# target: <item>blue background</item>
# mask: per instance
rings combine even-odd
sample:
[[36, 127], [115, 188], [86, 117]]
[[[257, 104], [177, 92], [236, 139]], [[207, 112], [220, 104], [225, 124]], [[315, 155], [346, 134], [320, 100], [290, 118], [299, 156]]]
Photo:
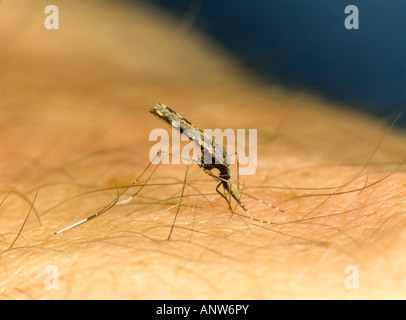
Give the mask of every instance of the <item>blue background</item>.
[[[342, 102], [392, 121], [406, 107], [406, 0], [329, 0], [204, 0], [151, 0], [147, 3], [155, 3], [171, 11], [181, 17], [188, 13], [196, 12], [195, 26], [201, 29], [232, 53], [240, 57], [246, 64], [272, 83], [278, 83], [294, 89], [305, 89], [335, 101]], [[359, 30], [347, 30], [344, 25], [345, 18], [349, 15], [343, 12], [347, 5], [356, 5], [359, 10]], [[398, 125], [406, 126], [406, 114], [399, 119]]]

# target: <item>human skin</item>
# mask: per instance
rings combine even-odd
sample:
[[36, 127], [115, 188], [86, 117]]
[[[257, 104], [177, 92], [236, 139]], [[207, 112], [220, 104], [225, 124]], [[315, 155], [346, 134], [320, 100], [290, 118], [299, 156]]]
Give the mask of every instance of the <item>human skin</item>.
[[[304, 93], [291, 92], [262, 82], [232, 58], [190, 28], [191, 19], [177, 21], [155, 9], [139, 4], [132, 6], [113, 4], [109, 1], [67, 1], [59, 4], [60, 30], [47, 30], [44, 26], [44, 3], [40, 1], [10, 1], [0, 1], [1, 82], [0, 177], [0, 296], [4, 299], [316, 299], [405, 298], [405, 183], [404, 162], [406, 139], [404, 133], [391, 127], [390, 123], [364, 115]], [[149, 134], [155, 128], [171, 129], [148, 111], [158, 102], [164, 103], [201, 128], [258, 129], [258, 167], [255, 175], [239, 176], [241, 197], [252, 219], [232, 202], [235, 213], [231, 213], [225, 201], [215, 191], [217, 182], [196, 165], [160, 165], [147, 182], [147, 177], [155, 167], [150, 167], [136, 185], [145, 187], [128, 203], [114, 206], [95, 219], [57, 235], [53, 233], [95, 213], [116, 199], [147, 167], [150, 147]], [[49, 278], [58, 272], [58, 288], [49, 287]], [[119, 198], [124, 200], [140, 188], [132, 187]], [[352, 287], [354, 272], [358, 269], [358, 289]], [[179, 206], [179, 210], [171, 238], [167, 239]], [[257, 200], [277, 206], [285, 212], [280, 212]], [[235, 164], [232, 177], [237, 180]]]

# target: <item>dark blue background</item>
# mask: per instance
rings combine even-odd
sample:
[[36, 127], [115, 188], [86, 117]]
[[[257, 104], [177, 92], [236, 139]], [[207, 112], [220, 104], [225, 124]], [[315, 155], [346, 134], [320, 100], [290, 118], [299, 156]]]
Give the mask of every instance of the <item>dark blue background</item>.
[[[406, 0], [261, 0], [148, 0], [172, 11], [177, 15], [183, 16], [188, 12], [196, 12], [195, 26], [203, 30], [231, 52], [241, 57], [243, 61], [271, 82], [282, 84], [295, 89], [303, 88], [333, 100], [346, 103], [352, 106], [391, 120], [404, 110], [406, 105]], [[347, 16], [343, 11], [347, 5], [356, 5], [359, 10], [359, 30], [347, 30], [344, 26], [344, 21]], [[406, 126], [406, 114], [397, 123]]]

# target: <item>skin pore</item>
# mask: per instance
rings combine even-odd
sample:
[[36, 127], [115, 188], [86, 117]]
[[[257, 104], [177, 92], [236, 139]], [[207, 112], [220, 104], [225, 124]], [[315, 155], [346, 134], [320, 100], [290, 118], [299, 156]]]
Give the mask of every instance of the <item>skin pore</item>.
[[[301, 92], [293, 92], [263, 83], [232, 58], [190, 27], [192, 20], [188, 18], [178, 21], [153, 8], [142, 5], [115, 4], [111, 1], [66, 1], [59, 3], [60, 30], [47, 30], [44, 26], [44, 3], [40, 1], [4, 1], [0, 1], [0, 76], [1, 82], [0, 109], [0, 298], [6, 299], [208, 299], [336, 298], [345, 299], [372, 298], [405, 298], [405, 223], [406, 177], [405, 172], [406, 136], [384, 119], [378, 120]], [[218, 182], [193, 164], [151, 166], [132, 188], [125, 190], [147, 167], [149, 150], [153, 143], [148, 140], [151, 129], [168, 127], [148, 112], [158, 102], [164, 103], [201, 128], [258, 129], [258, 167], [255, 175], [239, 176], [241, 199], [249, 210], [249, 217], [274, 223], [268, 224], [243, 217], [247, 214], [232, 202], [237, 214], [231, 214], [225, 201], [214, 191]], [[123, 190], [122, 200], [139, 191], [132, 201], [112, 208], [89, 222], [57, 235], [53, 233], [95, 213], [116, 200]], [[170, 241], [166, 241], [179, 205], [183, 189], [183, 197]], [[49, 287], [49, 278], [56, 270], [58, 274], [57, 288]], [[283, 213], [261, 203], [258, 199], [284, 209]], [[357, 272], [358, 290], [351, 287]], [[232, 168], [235, 188], [237, 169]]]

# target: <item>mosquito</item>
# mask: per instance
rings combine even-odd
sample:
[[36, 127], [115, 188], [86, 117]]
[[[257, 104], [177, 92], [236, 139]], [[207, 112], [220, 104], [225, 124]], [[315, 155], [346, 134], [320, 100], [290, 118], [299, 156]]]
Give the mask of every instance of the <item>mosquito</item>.
[[[173, 110], [162, 104], [158, 103], [149, 111], [153, 114], [162, 119], [171, 125], [179, 124], [173, 127], [185, 135], [191, 140], [198, 144], [203, 155], [198, 162], [198, 164], [206, 174], [220, 181], [216, 187], [216, 191], [221, 197], [225, 199], [231, 211], [235, 213], [231, 207], [231, 199], [232, 197], [244, 211], [248, 213], [247, 207], [243, 204], [238, 196], [235, 188], [231, 182], [232, 177], [232, 173], [230, 169], [229, 158], [227, 151], [220, 143], [212, 139], [197, 127]], [[96, 213], [52, 234], [59, 234], [89, 221], [97, 217], [106, 212], [116, 205], [122, 205], [127, 203], [137, 196], [155, 172], [158, 167], [157, 165], [148, 177], [145, 184], [142, 185], [138, 191], [127, 199], [118, 201], [130, 188], [137, 186], [139, 180], [147, 171], [153, 162], [152, 160], [135, 181], [120, 192], [117, 192], [117, 197]], [[279, 211], [283, 212], [285, 211], [245, 193], [245, 195]], [[254, 221], [274, 225], [274, 223], [244, 215], [243, 217], [248, 218]], [[186, 180], [187, 170], [186, 173], [181, 198], [182, 200]], [[217, 169], [220, 173], [216, 176], [211, 170]], [[174, 227], [173, 223], [168, 240], [169, 240]], [[224, 194], [218, 189], [223, 185]], [[178, 207], [177, 216], [180, 206], [180, 202]], [[241, 215], [236, 213], [239, 217]]]
[[[246, 207], [240, 200], [236, 193], [237, 192], [231, 182], [232, 174], [230, 169], [229, 158], [227, 151], [221, 144], [214, 140], [182, 116], [165, 105], [158, 103], [149, 111], [153, 114], [162, 119], [200, 146], [202, 154], [199, 165], [206, 174], [220, 181], [216, 188], [218, 194], [227, 201], [229, 207], [231, 207], [230, 200], [218, 189], [222, 186], [227, 193], [235, 200], [242, 209], [248, 213], [248, 209]], [[220, 172], [218, 176], [212, 173], [212, 169], [216, 169]]]

